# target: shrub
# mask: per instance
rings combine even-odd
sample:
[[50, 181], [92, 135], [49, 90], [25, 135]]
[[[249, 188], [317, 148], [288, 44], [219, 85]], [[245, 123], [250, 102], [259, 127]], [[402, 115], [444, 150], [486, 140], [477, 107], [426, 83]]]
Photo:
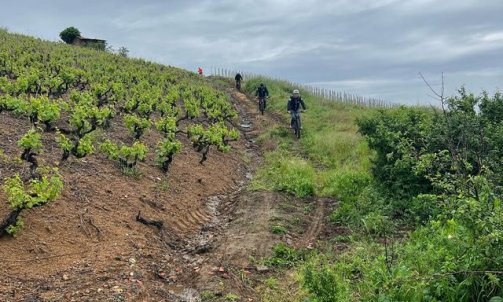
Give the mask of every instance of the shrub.
[[132, 146], [123, 145], [119, 146], [109, 140], [108, 140], [100, 145], [100, 149], [109, 159], [117, 161], [122, 168], [135, 169], [137, 162], [145, 160], [148, 149], [145, 145], [139, 142], [134, 142]]
[[163, 172], [167, 172], [175, 154], [180, 152], [182, 146], [180, 141], [171, 139], [168, 138], [160, 142], [157, 150], [156, 155], [155, 162], [162, 168]]
[[233, 141], [239, 139], [239, 132], [235, 129], [229, 128], [222, 122], [218, 122], [205, 127], [200, 124], [191, 125], [187, 128], [188, 136], [192, 143], [193, 148], [198, 152], [202, 153], [202, 157], [199, 164], [203, 164], [206, 160], [211, 146], [215, 146], [220, 152], [228, 152], [231, 148], [228, 141]]
[[125, 47], [123, 46], [118, 49], [117, 54], [122, 57], [127, 58], [129, 53], [129, 50]]
[[23, 210], [43, 205], [56, 199], [60, 194], [63, 188], [63, 183], [56, 169], [52, 174], [44, 174], [37, 178], [30, 179], [27, 183], [23, 182], [19, 174], [5, 179], [3, 187], [11, 212], [7, 217], [1, 221], [0, 232], [0, 236], [6, 233], [11, 235], [15, 235], [23, 225], [22, 220], [18, 217]]
[[137, 141], [144, 134], [147, 129], [151, 127], [151, 123], [150, 120], [136, 116], [137, 115], [125, 115], [124, 118], [124, 123], [127, 128]]

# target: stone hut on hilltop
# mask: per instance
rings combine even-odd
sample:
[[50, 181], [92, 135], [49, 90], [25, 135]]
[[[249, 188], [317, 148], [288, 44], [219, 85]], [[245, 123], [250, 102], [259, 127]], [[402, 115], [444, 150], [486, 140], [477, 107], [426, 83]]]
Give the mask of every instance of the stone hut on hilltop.
[[74, 45], [88, 47], [97, 49], [101, 50], [105, 50], [106, 48], [106, 40], [87, 38], [79, 36], [74, 39], [73, 43]]

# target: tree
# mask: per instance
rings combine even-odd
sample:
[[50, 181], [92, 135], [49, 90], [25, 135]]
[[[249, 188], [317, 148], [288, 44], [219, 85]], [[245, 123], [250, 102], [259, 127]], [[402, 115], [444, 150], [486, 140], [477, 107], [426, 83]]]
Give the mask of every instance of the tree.
[[126, 47], [123, 46], [119, 48], [117, 52], [118, 54], [119, 55], [123, 57], [128, 57], [129, 51]]
[[81, 35], [79, 30], [77, 28], [73, 27], [68, 27], [60, 33], [60, 37], [64, 42], [68, 44], [72, 44], [76, 38], [80, 36]]

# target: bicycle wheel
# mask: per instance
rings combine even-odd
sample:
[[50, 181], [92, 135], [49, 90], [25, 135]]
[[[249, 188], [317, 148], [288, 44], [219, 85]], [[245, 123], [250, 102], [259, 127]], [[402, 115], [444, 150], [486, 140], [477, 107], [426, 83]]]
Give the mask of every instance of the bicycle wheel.
[[297, 139], [300, 139], [301, 135], [301, 125], [300, 116], [297, 115], [295, 124], [296, 128], [296, 135]]
[[264, 100], [262, 99], [260, 99], [259, 104], [259, 110], [263, 116], [265, 108], [263, 107], [265, 107], [264, 104]]

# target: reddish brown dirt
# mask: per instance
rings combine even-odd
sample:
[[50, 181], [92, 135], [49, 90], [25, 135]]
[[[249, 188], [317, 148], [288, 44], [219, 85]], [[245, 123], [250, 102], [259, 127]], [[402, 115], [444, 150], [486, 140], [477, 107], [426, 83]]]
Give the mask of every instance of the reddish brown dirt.
[[[149, 297], [156, 300], [149, 290], [148, 280], [160, 280], [151, 273], [153, 265], [166, 267], [176, 265], [175, 261], [165, 260], [165, 264], [158, 264], [162, 259], [169, 258], [170, 250], [166, 245], [194, 234], [211, 219], [206, 206], [207, 197], [237, 189], [239, 183], [243, 182], [245, 171], [243, 149], [244, 141], [234, 143], [232, 152], [225, 154], [212, 150], [205, 165], [198, 165], [200, 155], [193, 151], [185, 140], [184, 151], [175, 158], [169, 173], [165, 175], [155, 166], [152, 151], [146, 162], [139, 165], [140, 177], [125, 176], [113, 162], [98, 154], [79, 160], [73, 158], [59, 167], [65, 183], [64, 193], [57, 201], [22, 213], [25, 226], [15, 239], [4, 235], [0, 240], [0, 301], [56, 301], [67, 300], [118, 301], [122, 298], [133, 301]], [[20, 157], [21, 151], [16, 142], [30, 127], [30, 122], [2, 113], [0, 117], [0, 146], [10, 158]], [[58, 161], [61, 154], [55, 147], [52, 134], [45, 134], [44, 139], [45, 153], [40, 156], [41, 162], [52, 163]], [[0, 179], [17, 173], [26, 174], [26, 165], [0, 162]], [[163, 237], [155, 227], [146, 226], [135, 221], [135, 217], [139, 211], [145, 218], [164, 221], [165, 227]], [[115, 140], [127, 141], [127, 130], [120, 126], [113, 126], [106, 134]], [[146, 135], [144, 141], [153, 151], [160, 137], [152, 131]], [[1, 192], [0, 217], [5, 217], [9, 210], [5, 201], [5, 195]]]

